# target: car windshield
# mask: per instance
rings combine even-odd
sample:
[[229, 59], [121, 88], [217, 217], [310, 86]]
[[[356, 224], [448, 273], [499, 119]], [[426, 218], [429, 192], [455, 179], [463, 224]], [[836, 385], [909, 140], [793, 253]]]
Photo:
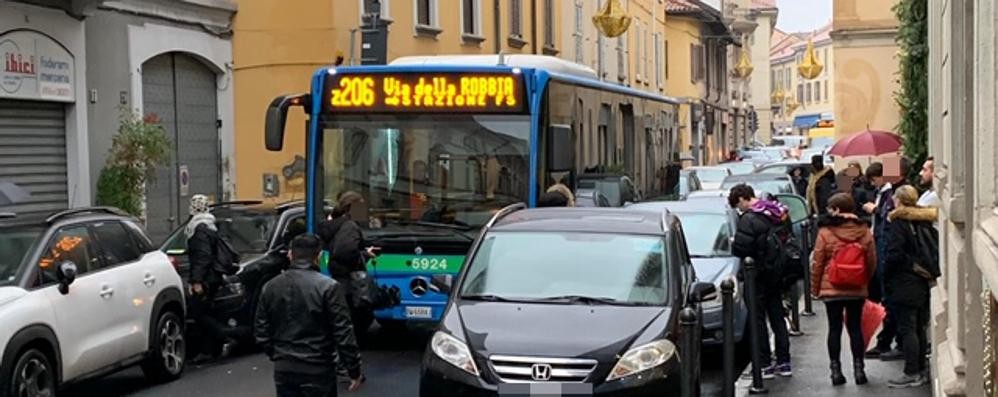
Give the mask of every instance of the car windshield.
[[728, 176], [728, 172], [722, 169], [704, 168], [695, 170], [699, 179], [703, 182], [721, 182]]
[[767, 193], [772, 195], [781, 194], [794, 194], [792, 183], [787, 179], [759, 180], [746, 180], [734, 178], [727, 178], [720, 188], [724, 189], [730, 189], [735, 186], [742, 183], [748, 184], [756, 192], [758, 197], [760, 192]]
[[663, 238], [657, 237], [613, 234], [570, 232], [493, 232], [486, 236], [469, 268], [461, 293], [465, 297], [488, 295], [510, 299], [532, 301], [571, 296], [607, 299], [623, 304], [663, 305], [667, 303], [669, 279]]
[[740, 162], [736, 163], [732, 163], [720, 164], [729, 169], [733, 175], [746, 174], [751, 173], [755, 168], [755, 164], [748, 162]]
[[678, 213], [684, 230], [690, 256], [697, 257], [731, 256], [730, 240], [731, 235], [727, 216], [720, 214], [698, 213]]
[[22, 227], [20, 228], [4, 228], [0, 229], [0, 286], [9, 285], [14, 282], [19, 270], [25, 261], [27, 256], [38, 241], [40, 236], [44, 230], [39, 227]]

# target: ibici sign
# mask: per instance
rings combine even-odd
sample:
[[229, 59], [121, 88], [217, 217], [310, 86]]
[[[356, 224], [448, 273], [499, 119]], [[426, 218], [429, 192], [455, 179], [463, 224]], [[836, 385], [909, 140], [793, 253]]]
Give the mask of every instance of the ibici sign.
[[75, 68], [73, 56], [56, 41], [43, 34], [27, 30], [18, 30], [0, 34], [0, 98], [11, 98], [73, 102], [75, 98], [74, 91], [74, 74]]

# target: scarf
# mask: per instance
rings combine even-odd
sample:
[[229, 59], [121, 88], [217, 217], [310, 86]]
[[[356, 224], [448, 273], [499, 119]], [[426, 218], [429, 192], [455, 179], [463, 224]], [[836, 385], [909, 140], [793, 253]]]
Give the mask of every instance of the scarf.
[[209, 229], [213, 231], [217, 231], [215, 223], [215, 217], [210, 213], [200, 213], [192, 216], [185, 229], [185, 232], [188, 238], [193, 236], [198, 226], [202, 225], [206, 225]]

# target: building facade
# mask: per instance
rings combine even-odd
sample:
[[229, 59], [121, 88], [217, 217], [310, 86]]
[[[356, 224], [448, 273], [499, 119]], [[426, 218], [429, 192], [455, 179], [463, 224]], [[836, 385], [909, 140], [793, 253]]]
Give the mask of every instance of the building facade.
[[779, 12], [774, 0], [752, 0], [750, 4], [750, 19], [757, 23], [756, 29], [749, 37], [750, 58], [754, 69], [749, 82], [749, 110], [755, 114], [757, 126], [754, 130], [750, 127], [748, 131], [749, 135], [749, 145], [753, 141], [768, 144], [772, 134], [773, 112], [770, 100], [775, 73], [773, 73], [769, 61], [770, 50], [772, 46], [772, 41]]
[[996, 50], [998, 7], [991, 1], [930, 2], [928, 6], [929, 38], [928, 83], [929, 151], [935, 158], [934, 186], [943, 202], [938, 221], [942, 275], [931, 295], [932, 372], [934, 396], [996, 396], [998, 332], [998, 305], [995, 293], [998, 283], [998, 162], [998, 142], [994, 128], [998, 118], [995, 79], [998, 74], [998, 54]]
[[[770, 54], [771, 80], [771, 93], [780, 93], [784, 95], [774, 106], [777, 110], [774, 123], [774, 131], [779, 135], [801, 134], [821, 120], [835, 120], [835, 80], [836, 73], [835, 48], [830, 34], [833, 25], [829, 24], [813, 32], [789, 33], [777, 32]], [[804, 58], [809, 40], [813, 45], [815, 57], [824, 68], [816, 78], [809, 80], [802, 77], [797, 70]], [[771, 94], [769, 100], [775, 99]]]
[[898, 23], [891, 8], [897, 0], [836, 0], [833, 9], [833, 25], [831, 35], [834, 51], [834, 68], [832, 79], [834, 98], [835, 131], [837, 139], [868, 128], [892, 131], [898, 125], [899, 113], [892, 94], [898, 90], [896, 53], [898, 49], [895, 40]]

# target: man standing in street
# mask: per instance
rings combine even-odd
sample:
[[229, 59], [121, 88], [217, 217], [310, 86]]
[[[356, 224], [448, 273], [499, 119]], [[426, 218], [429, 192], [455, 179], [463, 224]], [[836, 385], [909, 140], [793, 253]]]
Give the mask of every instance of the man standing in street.
[[337, 359], [346, 368], [351, 380], [348, 390], [357, 390], [365, 380], [361, 373], [359, 352], [342, 286], [319, 272], [318, 259], [321, 249], [321, 241], [315, 235], [305, 234], [294, 238], [291, 245], [291, 264], [288, 270], [272, 279], [265, 285], [258, 304], [255, 323], [255, 336], [258, 343], [274, 363], [274, 378], [278, 397], [336, 397]]
[[807, 186], [806, 197], [807, 202], [812, 214], [819, 215], [823, 215], [827, 213], [827, 205], [829, 198], [837, 191], [835, 174], [831, 167], [825, 166], [823, 156], [821, 155], [816, 155], [811, 157], [811, 171]]
[[202, 363], [226, 355], [234, 343], [225, 333], [223, 325], [212, 315], [211, 310], [216, 293], [224, 281], [224, 274], [220, 272], [219, 267], [233, 265], [220, 263], [223, 259], [218, 257], [218, 247], [222, 243], [215, 224], [216, 220], [210, 211], [210, 205], [208, 196], [197, 194], [192, 196], [189, 205], [190, 220], [187, 224], [184, 231], [188, 238], [187, 242], [188, 254], [190, 264], [189, 269], [188, 307], [190, 315], [195, 321], [202, 333], [198, 354], [191, 362]]
[[[763, 379], [773, 379], [776, 374], [786, 377], [792, 377], [789, 334], [783, 313], [783, 291], [782, 275], [767, 264], [775, 263], [779, 248], [769, 244], [770, 233], [775, 228], [787, 222], [787, 212], [779, 203], [756, 198], [753, 188], [745, 184], [739, 184], [732, 188], [728, 197], [729, 205], [741, 212], [737, 225], [737, 229], [732, 248], [735, 255], [743, 260], [748, 257], [755, 259], [757, 264], [755, 302], [751, 310], [755, 310], [759, 317], [758, 328], [759, 362]], [[773, 365], [766, 323], [767, 317], [774, 336], [776, 360]]]

